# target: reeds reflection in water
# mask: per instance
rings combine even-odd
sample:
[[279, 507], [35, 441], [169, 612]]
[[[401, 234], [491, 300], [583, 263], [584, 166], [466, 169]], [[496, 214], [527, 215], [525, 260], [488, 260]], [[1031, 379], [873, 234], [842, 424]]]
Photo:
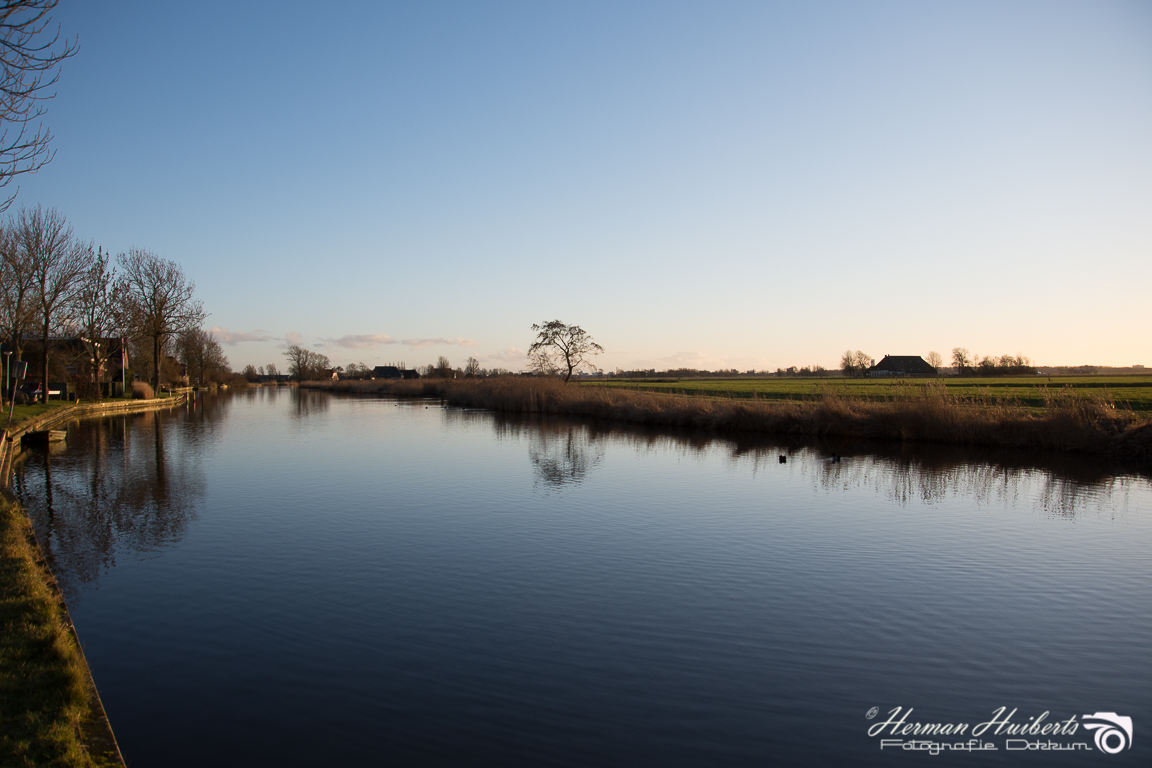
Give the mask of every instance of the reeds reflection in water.
[[747, 436], [735, 438], [699, 430], [612, 425], [599, 421], [532, 414], [522, 415], [476, 411], [457, 411], [461, 416], [490, 422], [497, 439], [524, 439], [528, 445], [528, 455], [537, 481], [545, 487], [558, 488], [583, 482], [601, 463], [609, 445], [616, 443], [638, 452], [669, 452], [702, 460], [718, 451], [731, 464], [749, 468], [753, 473], [784, 472], [809, 478], [813, 488], [825, 492], [872, 493], [903, 506], [913, 503], [939, 503], [951, 498], [968, 498], [981, 505], [1038, 509], [1051, 516], [1071, 518], [1086, 512], [1110, 513], [1127, 507], [1132, 489], [1150, 484], [1145, 476], [1120, 472], [1105, 459], [1054, 451], [1042, 452], [1015, 449], [924, 444], [895, 444], [889, 441], [843, 440], [785, 440]]

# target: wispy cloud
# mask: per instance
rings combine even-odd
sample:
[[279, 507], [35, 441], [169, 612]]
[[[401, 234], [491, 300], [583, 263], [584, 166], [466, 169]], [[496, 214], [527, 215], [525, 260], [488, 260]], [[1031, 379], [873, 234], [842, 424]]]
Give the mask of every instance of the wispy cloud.
[[435, 338], [406, 339], [401, 341], [402, 344], [419, 349], [430, 346], [443, 345], [449, 345], [465, 347], [472, 347], [479, 346], [479, 341], [459, 337], [452, 339], [439, 337]]
[[506, 362], [520, 364], [524, 364], [526, 360], [526, 352], [520, 348], [511, 347], [497, 353], [490, 354], [484, 357], [484, 361], [491, 361]]
[[347, 335], [336, 339], [324, 339], [326, 345], [350, 349], [364, 349], [397, 343], [390, 335], [382, 333], [375, 334]]
[[225, 327], [219, 326], [214, 326], [209, 330], [216, 340], [223, 344], [232, 346], [242, 342], [253, 342], [275, 340], [277, 337], [270, 335], [262, 330], [257, 330], [249, 332], [239, 331], [231, 331]]
[[301, 334], [296, 332], [289, 332], [284, 336], [288, 345], [292, 345], [299, 346], [303, 344], [303, 339]]

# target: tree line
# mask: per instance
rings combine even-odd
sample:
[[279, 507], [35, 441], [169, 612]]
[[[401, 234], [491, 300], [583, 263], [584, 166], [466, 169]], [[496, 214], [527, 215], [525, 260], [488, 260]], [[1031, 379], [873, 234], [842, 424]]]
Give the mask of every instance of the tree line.
[[13, 360], [19, 360], [33, 347], [38, 365], [28, 376], [44, 383], [71, 378], [77, 385], [90, 384], [98, 397], [109, 361], [124, 352], [133, 371], [146, 372], [154, 389], [165, 379], [173, 381], [179, 374], [170, 368], [177, 359], [199, 382], [230, 375], [228, 362], [216, 340], [200, 326], [207, 316], [195, 294], [195, 286], [183, 273], [179, 265], [145, 249], [133, 248], [114, 257], [89, 241], [81, 240], [57, 209], [39, 207], [23, 209], [0, 224], [0, 341]]
[[988, 376], [1032, 375], [1037, 372], [1034, 363], [1027, 357], [1018, 353], [1017, 355], [987, 356], [974, 355], [965, 348], [957, 347], [952, 350], [952, 359], [953, 365], [959, 375]]

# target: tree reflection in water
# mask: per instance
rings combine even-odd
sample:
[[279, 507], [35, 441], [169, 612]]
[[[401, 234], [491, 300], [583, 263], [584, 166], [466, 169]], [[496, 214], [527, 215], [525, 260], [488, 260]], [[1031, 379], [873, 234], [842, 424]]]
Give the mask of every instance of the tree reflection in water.
[[[80, 585], [96, 581], [102, 571], [114, 565], [118, 556], [148, 553], [177, 543], [184, 535], [205, 489], [205, 477], [198, 458], [197, 443], [210, 438], [228, 411], [226, 398], [198, 398], [180, 409], [88, 420], [68, 426], [68, 448], [62, 452], [26, 451], [14, 475], [14, 491], [28, 511], [36, 533], [67, 600], [78, 598]], [[182, 432], [179, 442], [168, 439], [176, 428]]]
[[289, 391], [293, 406], [291, 413], [293, 418], [302, 419], [327, 413], [331, 401], [329, 393], [292, 387]]
[[[692, 430], [661, 429], [533, 415], [492, 414], [477, 411], [474, 418], [490, 418], [497, 439], [526, 439], [536, 479], [552, 488], [581, 482], [599, 464], [609, 442], [621, 443], [638, 452], [672, 451], [684, 456], [702, 458], [716, 451], [724, 452], [730, 461], [748, 466], [753, 473], [786, 472], [810, 477], [814, 486], [824, 491], [870, 491], [904, 507], [910, 503], [938, 503], [950, 498], [974, 499], [978, 504], [1006, 507], [1030, 506], [1054, 516], [1071, 517], [1089, 510], [1110, 510], [1125, 499], [1135, 484], [1148, 484], [1149, 476], [1104, 460], [1061, 451], [1042, 453], [999, 448], [960, 447], [925, 443], [898, 443], [887, 441], [803, 441], [753, 435], [723, 436]], [[787, 463], [780, 464], [779, 455], [789, 456]]]

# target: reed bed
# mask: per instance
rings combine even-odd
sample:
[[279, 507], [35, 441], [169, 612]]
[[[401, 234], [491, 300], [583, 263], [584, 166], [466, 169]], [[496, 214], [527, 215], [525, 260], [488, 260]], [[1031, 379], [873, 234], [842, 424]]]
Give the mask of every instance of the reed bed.
[[482, 380], [428, 380], [319, 383], [315, 388], [336, 391], [385, 394], [402, 397], [440, 397], [451, 405], [520, 413], [562, 414], [630, 423], [705, 429], [720, 432], [755, 432], [802, 436], [866, 438], [1064, 450], [1106, 455], [1146, 465], [1152, 464], [1152, 420], [1117, 405], [1106, 391], [1088, 394], [1060, 388], [1046, 393], [1043, 408], [1028, 407], [1009, 396], [987, 392], [962, 395], [949, 394], [944, 386], [934, 382], [921, 383], [910, 396], [881, 402], [843, 393], [832, 386], [824, 388], [817, 399], [802, 401], [731, 399], [653, 393], [571, 385], [549, 378], [502, 377]]

